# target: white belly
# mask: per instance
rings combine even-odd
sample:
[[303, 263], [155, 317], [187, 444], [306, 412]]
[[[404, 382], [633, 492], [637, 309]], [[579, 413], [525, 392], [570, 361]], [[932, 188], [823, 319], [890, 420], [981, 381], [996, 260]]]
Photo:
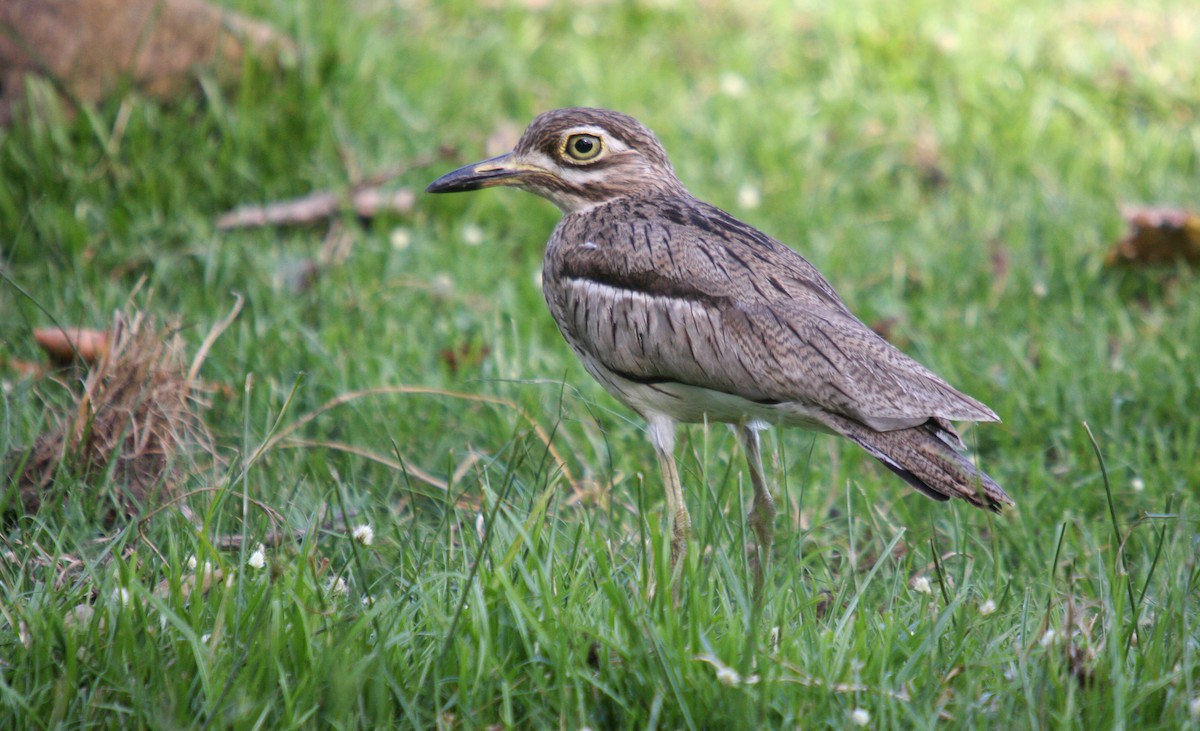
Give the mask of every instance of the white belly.
[[617, 399], [647, 418], [660, 414], [684, 423], [715, 423], [746, 424], [761, 428], [771, 425], [781, 425], [823, 431], [829, 431], [821, 422], [816, 411], [797, 403], [763, 404], [732, 394], [674, 382], [644, 384], [623, 378], [584, 358], [584, 366]]

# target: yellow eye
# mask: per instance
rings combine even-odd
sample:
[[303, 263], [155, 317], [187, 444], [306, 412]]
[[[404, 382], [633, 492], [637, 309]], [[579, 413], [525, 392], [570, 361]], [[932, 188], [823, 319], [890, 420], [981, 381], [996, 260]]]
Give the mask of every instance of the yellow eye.
[[598, 136], [590, 134], [575, 134], [568, 137], [564, 146], [565, 153], [574, 160], [580, 162], [587, 162], [593, 160], [599, 156], [603, 148], [602, 141]]

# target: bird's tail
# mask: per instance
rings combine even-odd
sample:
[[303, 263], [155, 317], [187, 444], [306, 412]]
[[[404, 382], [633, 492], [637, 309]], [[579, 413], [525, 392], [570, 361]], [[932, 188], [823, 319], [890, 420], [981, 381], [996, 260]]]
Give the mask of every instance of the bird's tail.
[[891, 431], [877, 431], [852, 420], [836, 417], [826, 425], [858, 444], [879, 461], [925, 495], [940, 502], [955, 497], [961, 498], [975, 506], [999, 512], [1003, 505], [1011, 505], [1015, 502], [998, 484], [955, 448], [951, 442], [961, 444], [956, 435], [931, 418], [925, 425]]

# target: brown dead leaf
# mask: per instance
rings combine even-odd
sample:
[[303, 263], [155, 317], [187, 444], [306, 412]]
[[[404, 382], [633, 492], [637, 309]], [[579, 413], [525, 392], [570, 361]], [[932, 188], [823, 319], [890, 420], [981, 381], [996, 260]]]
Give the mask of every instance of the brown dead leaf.
[[67, 328], [43, 328], [35, 329], [33, 334], [36, 342], [55, 363], [66, 364], [73, 362], [76, 358], [87, 364], [94, 364], [108, 353], [110, 341], [110, 331], [73, 327]]
[[1110, 266], [1121, 265], [1137, 266], [1166, 264], [1181, 261], [1191, 264], [1200, 264], [1200, 216], [1184, 209], [1165, 207], [1126, 207], [1121, 211], [1129, 226], [1129, 233], [1111, 249], [1106, 258], [1106, 264]]

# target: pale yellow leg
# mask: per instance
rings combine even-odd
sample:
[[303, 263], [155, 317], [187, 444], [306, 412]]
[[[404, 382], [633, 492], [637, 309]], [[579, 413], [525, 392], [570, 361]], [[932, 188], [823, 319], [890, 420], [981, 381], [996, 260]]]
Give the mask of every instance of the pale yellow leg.
[[763, 578], [764, 563], [768, 560], [774, 540], [774, 523], [777, 511], [772, 495], [766, 483], [762, 463], [758, 430], [748, 425], [743, 425], [737, 430], [744, 449], [749, 466], [754, 493], [754, 498], [748, 521], [758, 540], [759, 561], [755, 563], [755, 572], [756, 586], [760, 586]]
[[664, 485], [668, 511], [671, 516], [671, 569], [673, 577], [680, 569], [687, 552], [691, 524], [674, 456], [675, 438], [675, 421], [665, 416], [653, 416], [648, 418], [650, 438], [657, 455]]

